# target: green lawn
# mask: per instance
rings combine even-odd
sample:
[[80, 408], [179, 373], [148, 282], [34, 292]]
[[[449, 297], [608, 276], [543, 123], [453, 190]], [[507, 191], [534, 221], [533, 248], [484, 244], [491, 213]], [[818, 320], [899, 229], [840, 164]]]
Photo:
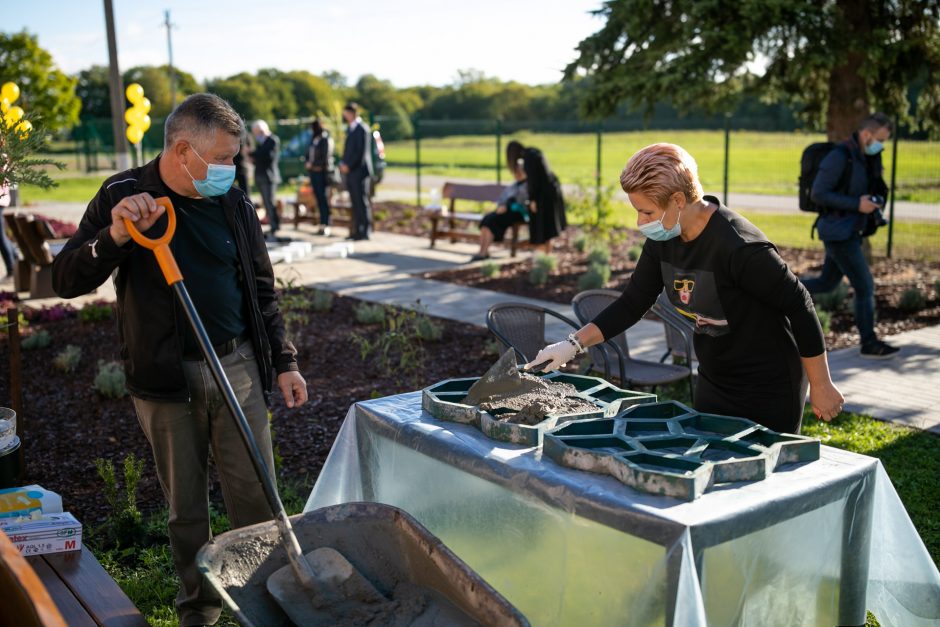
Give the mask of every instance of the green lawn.
[[[824, 136], [815, 134], [736, 131], [730, 137], [729, 192], [741, 193], [796, 195], [801, 151], [810, 143], [823, 140]], [[724, 136], [722, 131], [664, 131], [605, 133], [602, 138], [601, 179], [604, 184], [615, 184], [627, 159], [638, 149], [655, 142], [670, 142], [682, 145], [696, 158], [703, 184], [708, 192], [721, 192], [724, 182]], [[474, 135], [421, 140], [422, 172], [485, 179], [495, 179], [496, 141], [495, 135]], [[541, 148], [563, 182], [593, 182], [596, 175], [597, 136], [591, 133], [573, 134], [520, 132], [502, 137], [503, 147], [511, 138]], [[899, 157], [897, 177], [898, 199], [940, 204], [940, 142], [901, 140], [898, 146]], [[415, 142], [409, 140], [386, 143], [387, 158], [392, 166], [413, 166], [415, 159]], [[890, 175], [891, 151], [890, 145], [885, 156], [885, 171]]]

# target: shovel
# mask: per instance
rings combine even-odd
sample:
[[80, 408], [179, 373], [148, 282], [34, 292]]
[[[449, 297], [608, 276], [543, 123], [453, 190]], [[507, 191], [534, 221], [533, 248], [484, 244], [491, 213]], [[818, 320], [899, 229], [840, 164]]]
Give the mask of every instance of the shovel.
[[125, 225], [132, 239], [138, 244], [152, 251], [168, 285], [172, 287], [182, 306], [218, 387], [223, 393], [227, 406], [235, 420], [276, 522], [281, 542], [287, 554], [290, 567], [300, 587], [282, 573], [274, 573], [268, 583], [268, 588], [289, 615], [309, 616], [300, 605], [304, 602], [310, 604], [317, 615], [329, 614], [328, 606], [359, 604], [368, 605], [388, 601], [339, 551], [326, 547], [317, 549], [304, 556], [276, 488], [242, 410], [193, 303], [183, 283], [183, 277], [168, 246], [176, 229], [176, 217], [170, 198], [160, 197], [154, 201], [166, 210], [168, 224], [165, 233], [157, 239], [151, 239], [141, 234], [131, 221], [125, 217]]

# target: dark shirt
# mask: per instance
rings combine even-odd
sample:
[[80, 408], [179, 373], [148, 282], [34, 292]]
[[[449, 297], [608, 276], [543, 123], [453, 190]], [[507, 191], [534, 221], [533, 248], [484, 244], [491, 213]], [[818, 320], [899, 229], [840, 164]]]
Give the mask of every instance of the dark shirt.
[[[236, 244], [220, 203], [214, 198], [193, 199], [171, 194], [170, 196], [177, 214], [177, 227], [171, 246], [189, 293], [213, 345], [219, 345], [246, 332], [246, 324], [241, 273], [237, 257]], [[183, 353], [199, 353], [199, 348], [194, 334], [187, 324], [185, 331]]]
[[[810, 357], [822, 354], [825, 349], [822, 331], [809, 294], [789, 269], [763, 233], [744, 218], [721, 205], [710, 218], [702, 233], [692, 241], [685, 242], [678, 237], [665, 242], [647, 240], [637, 265], [621, 297], [593, 320], [605, 338], [614, 337], [637, 322], [648, 310], [665, 287], [669, 300], [679, 313], [695, 321], [694, 347], [699, 359], [699, 373], [720, 387], [746, 394], [791, 378], [791, 371], [799, 365], [799, 356]], [[717, 198], [706, 195], [705, 200], [717, 205]]]

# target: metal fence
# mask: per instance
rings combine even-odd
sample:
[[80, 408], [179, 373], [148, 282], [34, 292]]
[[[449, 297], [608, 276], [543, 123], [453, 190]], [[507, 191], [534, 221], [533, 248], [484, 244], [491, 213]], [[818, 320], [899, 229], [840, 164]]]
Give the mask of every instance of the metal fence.
[[[681, 144], [696, 158], [705, 192], [716, 195], [734, 209], [748, 214], [758, 224], [787, 224], [781, 245], [819, 246], [808, 238], [814, 215], [798, 211], [797, 198], [800, 157], [805, 146], [825, 139], [824, 134], [794, 130], [790, 118], [770, 119], [765, 116], [716, 116], [686, 120], [666, 115], [647, 119], [637, 116], [594, 122], [562, 121], [440, 120], [412, 119], [413, 138], [385, 142], [389, 171], [414, 174], [415, 200], [419, 205], [428, 200], [430, 190], [443, 178], [504, 182], [509, 175], [504, 162], [505, 144], [514, 139], [541, 149], [568, 190], [592, 191], [598, 199], [612, 188], [619, 190], [619, 174], [630, 155], [644, 146], [659, 141]], [[891, 189], [886, 213], [892, 220], [872, 238], [873, 248], [890, 256], [940, 258], [940, 142], [907, 139], [903, 130], [884, 150], [885, 179]], [[75, 158], [87, 171], [114, 168], [110, 120], [86, 120], [73, 131]], [[303, 174], [302, 158], [309, 140], [309, 119], [279, 121], [272, 126], [282, 141], [282, 173], [286, 180]], [[142, 159], [149, 159], [162, 149], [164, 121], [156, 119], [142, 141]], [[378, 116], [371, 119], [378, 128], [397, 120]], [[334, 136], [341, 140], [341, 129], [335, 129]]]

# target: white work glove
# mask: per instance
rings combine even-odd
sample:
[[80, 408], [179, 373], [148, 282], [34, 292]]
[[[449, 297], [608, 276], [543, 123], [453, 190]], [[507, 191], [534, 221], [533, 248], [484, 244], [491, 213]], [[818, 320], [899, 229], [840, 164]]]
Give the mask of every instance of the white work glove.
[[529, 370], [535, 366], [550, 361], [539, 369], [545, 371], [556, 370], [562, 367], [579, 353], [575, 344], [567, 339], [559, 342], [549, 345], [542, 349], [533, 360], [524, 366], [524, 370]]

